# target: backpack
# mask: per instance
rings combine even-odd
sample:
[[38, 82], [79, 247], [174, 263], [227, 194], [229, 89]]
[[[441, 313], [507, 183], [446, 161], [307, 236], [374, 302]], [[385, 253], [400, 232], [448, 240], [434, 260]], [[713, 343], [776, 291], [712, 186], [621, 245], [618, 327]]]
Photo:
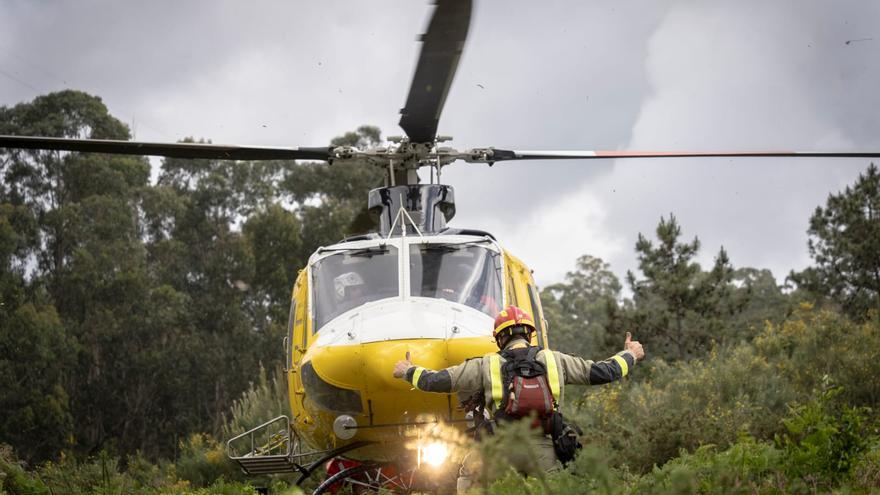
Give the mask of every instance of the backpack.
[[505, 350], [500, 353], [505, 360], [501, 368], [503, 399], [495, 414], [496, 419], [512, 420], [532, 416], [535, 422], [532, 427], [540, 427], [548, 434], [552, 432], [551, 416], [559, 408], [552, 394], [548, 380], [546, 366], [535, 358], [540, 350], [536, 347], [530, 347], [526, 349]]
[[534, 415], [533, 428], [542, 428], [544, 433], [550, 435], [557, 458], [564, 465], [571, 461], [582, 447], [578, 438], [583, 432], [577, 425], [566, 423], [551, 390], [545, 364], [536, 360], [539, 350], [536, 346], [527, 349], [515, 349], [502, 351], [500, 355], [506, 360], [501, 368], [503, 398], [495, 413], [495, 421], [512, 420]]

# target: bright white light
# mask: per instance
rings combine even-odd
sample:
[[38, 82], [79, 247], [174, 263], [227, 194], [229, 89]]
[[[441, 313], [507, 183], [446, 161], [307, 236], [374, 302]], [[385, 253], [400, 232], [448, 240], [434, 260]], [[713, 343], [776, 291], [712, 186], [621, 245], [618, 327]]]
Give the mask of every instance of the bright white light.
[[449, 453], [446, 445], [440, 442], [433, 442], [422, 448], [422, 457], [423, 461], [432, 466], [436, 467], [442, 464], [447, 458]]

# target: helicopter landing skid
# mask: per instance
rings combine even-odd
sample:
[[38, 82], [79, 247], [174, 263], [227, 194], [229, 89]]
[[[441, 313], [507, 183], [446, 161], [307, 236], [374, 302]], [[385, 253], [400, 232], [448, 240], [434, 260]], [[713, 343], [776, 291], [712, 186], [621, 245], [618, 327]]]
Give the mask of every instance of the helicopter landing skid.
[[308, 478], [320, 467], [329, 460], [339, 455], [366, 446], [371, 442], [357, 442], [330, 450], [305, 450], [299, 438], [290, 427], [290, 422], [288, 416], [279, 416], [231, 439], [227, 443], [227, 457], [237, 463], [245, 474], [252, 475], [291, 473], [300, 473], [297, 483], [298, 485]]

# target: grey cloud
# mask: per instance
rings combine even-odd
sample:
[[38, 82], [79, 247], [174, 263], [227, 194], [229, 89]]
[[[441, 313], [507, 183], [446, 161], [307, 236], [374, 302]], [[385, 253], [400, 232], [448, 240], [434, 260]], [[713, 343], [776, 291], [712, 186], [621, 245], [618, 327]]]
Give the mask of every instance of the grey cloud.
[[[880, 84], [880, 4], [855, 0], [604, 2], [477, 1], [469, 40], [440, 125], [440, 132], [456, 137], [453, 146], [552, 149], [826, 147], [880, 148], [877, 88]], [[428, 2], [274, 2], [270, 1], [126, 2], [90, 0], [78, 3], [14, 1], [0, 3], [0, 69], [25, 83], [0, 75], [0, 105], [30, 100], [39, 93], [71, 86], [101, 95], [117, 116], [135, 124], [139, 140], [167, 140], [192, 135], [220, 142], [289, 145], [320, 145], [341, 132], [365, 123], [379, 124], [386, 135], [401, 133], [396, 125], [419, 47], [414, 41], [427, 22]], [[602, 253], [620, 274], [635, 264], [632, 246], [637, 232], [651, 232], [661, 214], [677, 213], [688, 236], [699, 235], [704, 240], [706, 260], [724, 243], [736, 263], [772, 267], [777, 274], [807, 262], [804, 233], [809, 212], [830, 193], [855, 179], [865, 162], [706, 161], [702, 162], [513, 162], [492, 167], [457, 164], [445, 170], [444, 179], [458, 188], [458, 225], [493, 229], [506, 245], [534, 268], [541, 283], [552, 282], [572, 266], [581, 249]], [[872, 37], [879, 39], [846, 45], [845, 40]]]

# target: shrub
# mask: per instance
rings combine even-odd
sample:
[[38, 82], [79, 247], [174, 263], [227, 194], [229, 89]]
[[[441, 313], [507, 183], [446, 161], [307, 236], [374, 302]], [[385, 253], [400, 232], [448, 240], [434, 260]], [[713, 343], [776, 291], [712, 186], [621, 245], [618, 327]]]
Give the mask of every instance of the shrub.
[[785, 489], [785, 480], [777, 477], [781, 460], [781, 452], [768, 443], [758, 442], [751, 437], [745, 436], [728, 449], [719, 452], [716, 447], [707, 445], [701, 447], [692, 453], [682, 452], [682, 455], [667, 463], [661, 468], [656, 468], [635, 481], [630, 488], [631, 492], [644, 493], [707, 493], [716, 494], [739, 493], [776, 493]]
[[39, 479], [34, 477], [31, 473], [26, 472], [23, 465], [15, 456], [10, 446], [2, 444], [0, 444], [0, 494], [19, 494], [50, 495], [48, 488]]
[[843, 389], [835, 388], [824, 392], [817, 398], [806, 404], [793, 408], [791, 416], [783, 421], [787, 431], [777, 439], [777, 443], [784, 449], [786, 460], [785, 471], [789, 476], [806, 480], [815, 485], [823, 482], [829, 486], [842, 479], [848, 478], [863, 452], [867, 449], [867, 433], [865, 416], [869, 411], [865, 408], [855, 408], [833, 401]]
[[875, 406], [880, 396], [880, 324], [876, 321], [857, 325], [834, 313], [814, 311], [806, 305], [782, 325], [769, 324], [755, 342], [714, 350], [707, 358], [667, 365], [660, 361], [654, 363], [651, 382], [626, 382], [594, 389], [569, 404], [569, 415], [584, 428], [586, 441], [606, 451], [613, 465], [625, 465], [642, 473], [667, 462], [682, 451], [693, 452], [703, 445], [713, 445], [723, 449], [732, 445], [744, 432], [760, 440], [769, 440], [787, 431], [781, 420], [789, 414], [791, 404], [810, 402], [814, 390], [833, 385], [842, 387], [832, 402], [857, 407]]
[[221, 433], [224, 438], [230, 438], [276, 417], [288, 413], [289, 409], [287, 382], [286, 375], [280, 367], [274, 370], [270, 377], [262, 366], [257, 384], [251, 383], [249, 389], [243, 393], [241, 397], [233, 403], [221, 429]]
[[[286, 376], [279, 367], [269, 376], [265, 369], [261, 368], [258, 382], [252, 384], [232, 406], [225, 422], [220, 429], [220, 436], [226, 440], [263, 423], [288, 411]], [[212, 434], [196, 433], [189, 436], [180, 446], [180, 454], [176, 463], [176, 473], [181, 479], [189, 481], [194, 487], [206, 487], [218, 479], [229, 481], [243, 481], [247, 479], [236, 465], [226, 457], [225, 441], [218, 441]], [[268, 483], [267, 478], [259, 481]]]
[[206, 487], [218, 480], [233, 481], [245, 481], [245, 477], [235, 464], [226, 457], [225, 444], [219, 442], [210, 435], [198, 433], [189, 436], [181, 445], [181, 451], [175, 466], [175, 473], [177, 477], [190, 483], [196, 487]]

